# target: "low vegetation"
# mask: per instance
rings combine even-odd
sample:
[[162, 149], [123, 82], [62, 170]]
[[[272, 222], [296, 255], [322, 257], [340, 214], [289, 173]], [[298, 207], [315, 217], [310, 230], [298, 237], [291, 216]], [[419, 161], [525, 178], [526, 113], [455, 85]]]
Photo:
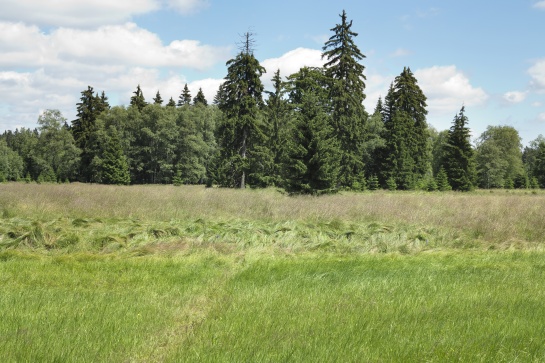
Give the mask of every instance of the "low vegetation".
[[465, 193], [372, 192], [290, 197], [271, 189], [247, 190], [222, 189], [191, 186], [113, 186], [82, 184], [42, 184], [10, 183], [0, 185], [0, 354], [3, 361], [133, 361], [137, 362], [220, 361], [541, 361], [544, 357], [545, 321], [537, 312], [544, 309], [545, 274], [544, 241], [545, 194], [540, 191], [480, 191]]

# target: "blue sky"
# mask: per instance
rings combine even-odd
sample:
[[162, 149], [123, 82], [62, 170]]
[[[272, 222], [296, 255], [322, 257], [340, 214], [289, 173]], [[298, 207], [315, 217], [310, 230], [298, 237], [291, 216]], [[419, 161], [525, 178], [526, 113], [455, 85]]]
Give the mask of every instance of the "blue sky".
[[80, 92], [90, 85], [98, 91], [104, 90], [113, 104], [127, 104], [138, 83], [149, 101], [159, 89], [164, 99], [177, 98], [186, 82], [194, 96], [201, 87], [210, 102], [226, 72], [225, 62], [236, 54], [240, 35], [249, 30], [255, 34], [257, 58], [268, 71], [262, 80], [268, 88], [272, 74], [278, 67], [284, 77], [305, 65], [318, 66], [322, 64], [321, 49], [344, 8], [353, 23], [352, 29], [359, 34], [355, 42], [367, 57], [364, 61], [367, 88], [365, 106], [371, 113], [379, 96], [384, 96], [391, 82], [407, 66], [411, 68], [428, 99], [428, 122], [438, 130], [448, 129], [455, 115], [464, 104], [475, 139], [490, 125], [509, 125], [517, 128], [525, 145], [545, 131], [545, 0], [456, 1], [407, 0], [375, 1], [278, 0], [273, 2], [238, 0], [97, 0], [90, 2], [75, 0], [0, 0], [0, 131], [24, 127], [35, 127], [38, 116], [44, 109], [59, 108], [68, 120], [73, 119]]

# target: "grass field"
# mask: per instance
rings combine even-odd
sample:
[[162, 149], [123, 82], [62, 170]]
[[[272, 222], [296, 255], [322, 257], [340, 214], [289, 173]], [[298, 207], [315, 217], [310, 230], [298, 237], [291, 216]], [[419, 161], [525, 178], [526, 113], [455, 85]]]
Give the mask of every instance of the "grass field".
[[14, 183], [0, 185], [0, 362], [164, 362], [270, 362], [287, 361], [392, 362], [423, 361], [530, 362], [545, 361], [545, 196], [542, 192], [408, 193], [383, 192], [316, 197], [289, 197], [272, 190], [230, 190], [164, 186], [43, 185]]

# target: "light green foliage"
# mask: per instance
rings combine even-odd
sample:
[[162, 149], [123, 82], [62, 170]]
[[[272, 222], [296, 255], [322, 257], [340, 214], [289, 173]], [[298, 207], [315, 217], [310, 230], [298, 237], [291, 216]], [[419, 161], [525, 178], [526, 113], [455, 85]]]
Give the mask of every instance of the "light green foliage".
[[523, 172], [521, 139], [517, 130], [510, 126], [489, 126], [486, 131], [482, 133], [477, 143], [476, 158], [480, 186], [486, 188], [505, 187], [508, 180], [513, 181], [517, 175]]
[[17, 152], [13, 150], [9, 147], [4, 139], [0, 139], [0, 178], [2, 178], [2, 182], [7, 181], [14, 181], [18, 180], [23, 177], [24, 164], [23, 159]]
[[444, 168], [442, 167], [441, 167], [435, 178], [436, 180], [437, 189], [440, 191], [448, 191], [453, 189], [449, 183], [447, 174]]

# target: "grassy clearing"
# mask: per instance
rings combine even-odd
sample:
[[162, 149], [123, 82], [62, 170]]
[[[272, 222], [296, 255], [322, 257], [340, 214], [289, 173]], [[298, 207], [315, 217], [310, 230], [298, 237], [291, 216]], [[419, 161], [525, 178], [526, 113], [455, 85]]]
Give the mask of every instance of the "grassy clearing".
[[349, 361], [428, 361], [433, 362], [456, 361], [498, 362], [545, 361], [545, 295], [545, 194], [541, 192], [409, 193], [383, 192], [312, 197], [288, 197], [273, 190], [234, 190], [163, 186], [42, 185], [13, 183], [0, 185], [0, 357], [2, 362], [109, 361], [114, 362]]

